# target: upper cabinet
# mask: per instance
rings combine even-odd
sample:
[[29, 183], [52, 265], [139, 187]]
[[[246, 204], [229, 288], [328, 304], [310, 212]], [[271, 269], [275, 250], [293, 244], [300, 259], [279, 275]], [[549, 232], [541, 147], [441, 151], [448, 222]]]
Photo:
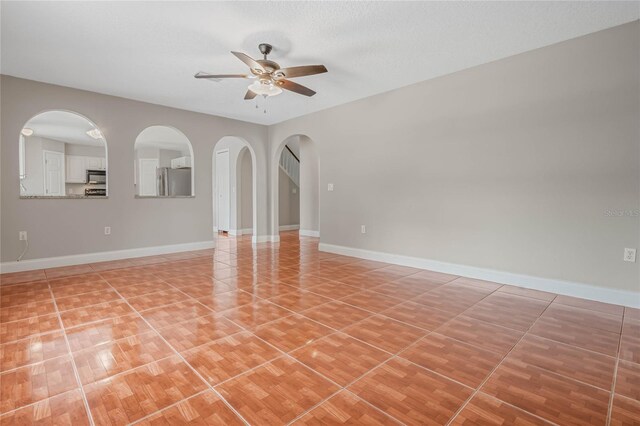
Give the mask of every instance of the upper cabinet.
[[183, 133], [173, 127], [165, 126], [152, 126], [143, 130], [136, 139], [134, 147], [135, 155], [134, 165], [135, 187], [135, 197], [189, 197], [194, 196], [194, 184], [193, 153], [190, 141]]
[[[37, 115], [25, 123], [19, 136], [20, 190], [20, 197], [63, 197], [70, 198], [103, 197], [107, 196], [107, 146], [101, 131], [88, 119], [76, 113], [65, 111], [49, 111]], [[97, 175], [99, 179], [89, 179], [89, 171], [96, 171], [92, 174]]]

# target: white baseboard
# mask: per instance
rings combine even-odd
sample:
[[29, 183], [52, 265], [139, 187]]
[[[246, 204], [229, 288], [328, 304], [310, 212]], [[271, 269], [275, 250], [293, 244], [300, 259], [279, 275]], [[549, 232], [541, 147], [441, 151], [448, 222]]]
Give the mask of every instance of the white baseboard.
[[310, 230], [306, 230], [300, 229], [299, 231], [299, 235], [302, 236], [316, 237], [320, 237], [320, 235], [319, 231]]
[[19, 262], [15, 261], [7, 262], [0, 263], [0, 272], [4, 273], [25, 271], [75, 265], [140, 257], [173, 253], [203, 249], [214, 248], [214, 241], [203, 241], [199, 242], [187, 243], [168, 245], [138, 248], [64, 256], [24, 260]]
[[262, 236], [253, 236], [252, 239], [252, 244], [262, 243], [271, 242], [276, 243], [280, 241], [280, 237], [277, 235], [266, 235]]
[[479, 279], [531, 289], [543, 291], [631, 307], [640, 308], [640, 292], [606, 288], [580, 283], [525, 275], [471, 266], [450, 263], [433, 260], [360, 249], [323, 243], [319, 243], [319, 250], [337, 254], [405, 266]]
[[239, 234], [237, 235], [252, 235], [253, 233], [253, 228], [243, 228], [238, 230]]
[[295, 225], [283, 225], [279, 226], [279, 230], [282, 231], [286, 231], [297, 230], [301, 227], [300, 226], [299, 224]]

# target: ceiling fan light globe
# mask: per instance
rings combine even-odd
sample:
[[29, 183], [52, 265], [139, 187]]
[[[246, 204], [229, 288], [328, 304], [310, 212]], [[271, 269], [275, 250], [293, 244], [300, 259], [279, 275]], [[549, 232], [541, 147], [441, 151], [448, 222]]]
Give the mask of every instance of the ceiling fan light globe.
[[249, 90], [258, 95], [273, 96], [277, 95], [282, 93], [282, 89], [272, 84], [264, 84], [260, 81], [256, 81], [247, 87]]

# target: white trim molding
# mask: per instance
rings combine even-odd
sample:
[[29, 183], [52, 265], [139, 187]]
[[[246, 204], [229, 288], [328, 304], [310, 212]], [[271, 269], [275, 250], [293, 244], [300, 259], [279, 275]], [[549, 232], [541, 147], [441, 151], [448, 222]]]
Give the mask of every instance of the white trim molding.
[[146, 247], [120, 250], [54, 257], [47, 258], [31, 259], [20, 261], [2, 262], [0, 265], [0, 272], [4, 273], [25, 271], [75, 265], [133, 258], [189, 251], [207, 249], [216, 247], [214, 241], [206, 241], [159, 246]]
[[640, 308], [640, 292], [600, 287], [593, 285], [548, 278], [537, 277], [477, 267], [450, 263], [433, 260], [361, 249], [323, 243], [319, 243], [319, 250], [342, 255], [377, 261], [456, 275], [466, 277], [485, 280], [525, 288], [543, 291], [636, 308]]
[[318, 231], [310, 230], [306, 230], [300, 229], [299, 231], [299, 235], [301, 236], [316, 237], [320, 237], [320, 232]]
[[279, 228], [280, 231], [284, 231], [299, 230], [300, 226], [301, 225], [298, 224], [294, 225], [280, 225]]
[[255, 236], [256, 235], [252, 236], [252, 244], [265, 243], [269, 242], [276, 243], [280, 242], [280, 238], [279, 235], [271, 235]]

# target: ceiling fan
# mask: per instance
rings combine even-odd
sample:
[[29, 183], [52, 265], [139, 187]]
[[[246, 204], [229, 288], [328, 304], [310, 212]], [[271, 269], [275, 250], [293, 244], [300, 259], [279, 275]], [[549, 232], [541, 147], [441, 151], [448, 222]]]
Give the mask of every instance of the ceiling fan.
[[267, 59], [267, 55], [271, 53], [273, 46], [266, 43], [261, 43], [258, 47], [263, 56], [263, 59], [256, 60], [241, 52], [230, 52], [234, 55], [248, 66], [251, 74], [224, 74], [218, 75], [201, 72], [196, 73], [194, 78], [201, 79], [219, 79], [230, 78], [257, 79], [249, 86], [244, 98], [246, 100], [254, 99], [257, 95], [272, 96], [282, 93], [282, 89], [310, 97], [317, 93], [309, 88], [289, 80], [291, 78], [313, 75], [327, 72], [325, 65], [311, 65], [282, 68], [275, 62]]

